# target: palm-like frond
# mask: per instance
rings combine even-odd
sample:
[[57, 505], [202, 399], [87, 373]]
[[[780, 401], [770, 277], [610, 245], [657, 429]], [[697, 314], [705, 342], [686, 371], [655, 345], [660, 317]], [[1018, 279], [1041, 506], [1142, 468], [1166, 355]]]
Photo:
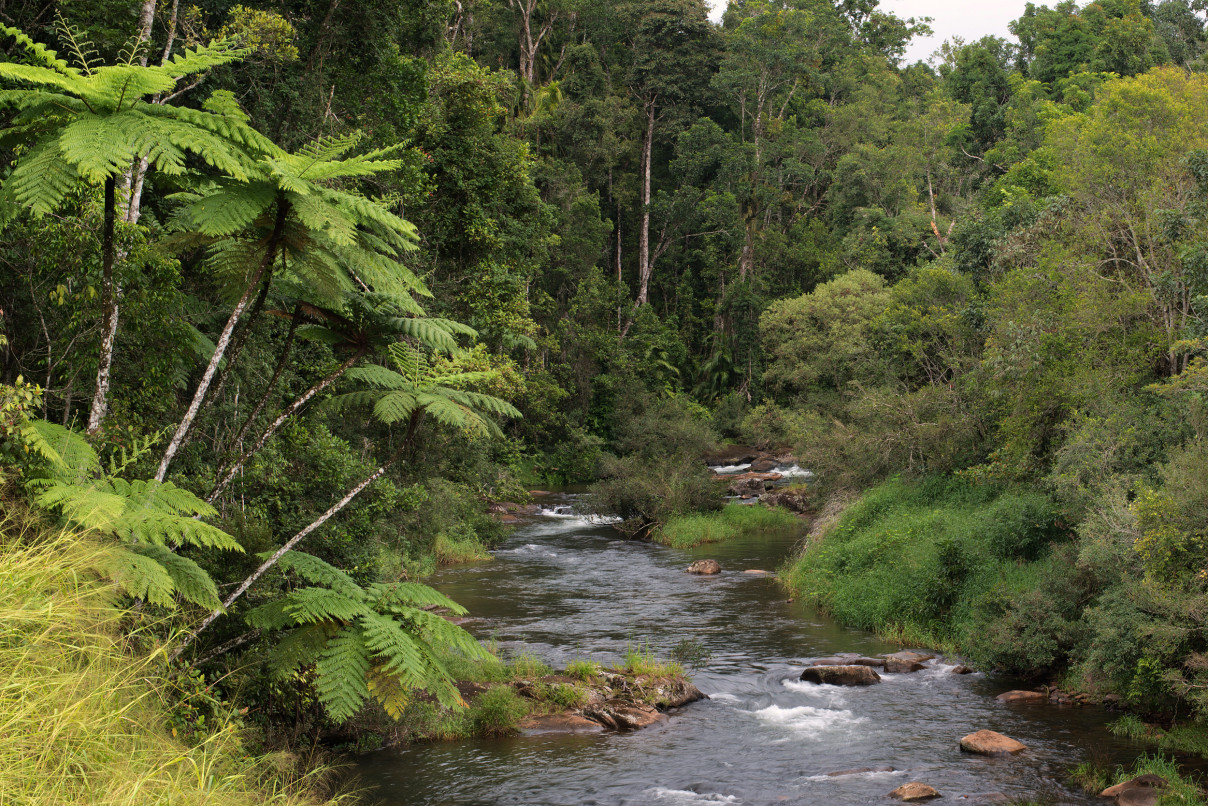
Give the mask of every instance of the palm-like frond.
[[435, 647], [451, 648], [470, 657], [483, 657], [486, 653], [475, 639], [463, 630], [421, 607], [445, 607], [460, 615], [466, 610], [432, 589], [418, 583], [376, 584], [363, 588], [344, 573], [316, 557], [289, 551], [281, 560], [283, 567], [316, 584], [289, 592], [281, 599], [256, 608], [246, 615], [248, 623], [261, 629], [289, 629], [287, 636], [269, 653], [270, 670], [281, 676], [305, 664], [315, 663], [319, 698], [333, 719], [340, 722], [352, 717], [371, 696], [397, 716], [411, 691], [425, 690], [447, 706], [463, 705], [451, 676], [439, 660]]

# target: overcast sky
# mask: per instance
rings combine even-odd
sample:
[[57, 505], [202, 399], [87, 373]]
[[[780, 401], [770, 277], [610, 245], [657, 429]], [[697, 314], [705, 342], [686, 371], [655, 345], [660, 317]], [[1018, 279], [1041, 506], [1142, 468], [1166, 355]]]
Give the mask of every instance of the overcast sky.
[[[881, 0], [880, 8], [903, 18], [925, 16], [933, 17], [932, 27], [936, 33], [933, 37], [917, 40], [907, 49], [906, 63], [927, 59], [943, 41], [957, 35], [970, 42], [989, 34], [1011, 39], [1007, 24], [1022, 14], [1027, 0], [1007, 0], [999, 2], [970, 2], [966, 0]], [[712, 19], [719, 20], [727, 0], [708, 0], [713, 9]]]

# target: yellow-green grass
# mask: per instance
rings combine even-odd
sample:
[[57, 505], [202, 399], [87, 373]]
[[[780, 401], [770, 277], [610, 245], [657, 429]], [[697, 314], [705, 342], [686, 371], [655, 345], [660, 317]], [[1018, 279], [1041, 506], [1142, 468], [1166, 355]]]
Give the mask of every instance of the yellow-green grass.
[[736, 538], [762, 533], [782, 535], [787, 532], [802, 531], [805, 524], [799, 517], [786, 509], [749, 505], [731, 504], [716, 512], [679, 516], [654, 530], [652, 537], [655, 541], [676, 548], [689, 548], [705, 544], [725, 542]]
[[234, 728], [222, 729], [191, 747], [171, 736], [162, 689], [162, 656], [135, 653], [118, 628], [124, 613], [115, 605], [113, 589], [93, 569], [106, 567], [106, 549], [100, 544], [68, 533], [39, 531], [10, 515], [0, 523], [0, 771], [0, 803], [34, 806], [72, 804], [103, 806], [162, 804], [176, 806], [314, 803], [304, 775], [285, 780], [294, 765], [284, 756], [249, 759]]

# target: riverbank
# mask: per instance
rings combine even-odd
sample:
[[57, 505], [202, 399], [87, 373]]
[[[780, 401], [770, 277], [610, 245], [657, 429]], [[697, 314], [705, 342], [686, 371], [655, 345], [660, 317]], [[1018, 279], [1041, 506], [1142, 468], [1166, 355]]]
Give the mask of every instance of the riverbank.
[[651, 537], [653, 541], [674, 548], [690, 548], [707, 544], [723, 542], [754, 534], [780, 535], [785, 534], [799, 535], [803, 533], [807, 524], [797, 515], [789, 510], [777, 507], [771, 508], [760, 505], [729, 504], [719, 511], [673, 517], [667, 523], [652, 530]]
[[[977, 668], [1000, 671], [1050, 685], [1055, 703], [1105, 702], [1141, 714], [1162, 727], [1147, 726], [1133, 715], [1120, 720], [1120, 734], [1158, 749], [1205, 755], [1205, 726], [1194, 703], [1164, 669], [1169, 646], [1142, 639], [1165, 622], [1169, 627], [1177, 592], [1144, 574], [1132, 543], [1111, 546], [1114, 556], [1104, 557], [1106, 547], [1088, 528], [1071, 529], [1062, 510], [1038, 490], [973, 483], [965, 479], [932, 477], [914, 481], [892, 480], [868, 490], [781, 568], [780, 578], [790, 593], [848, 625], [909, 644], [929, 646], [968, 658]], [[1138, 597], [1156, 602], [1167, 599], [1148, 614], [1137, 613]]]

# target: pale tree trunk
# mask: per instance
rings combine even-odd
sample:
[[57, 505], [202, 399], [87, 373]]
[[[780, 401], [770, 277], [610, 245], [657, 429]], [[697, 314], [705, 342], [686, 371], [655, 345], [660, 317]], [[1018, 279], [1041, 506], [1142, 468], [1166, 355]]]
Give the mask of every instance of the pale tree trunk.
[[102, 311], [101, 336], [96, 385], [88, 421], [87, 434], [97, 433], [107, 412], [108, 391], [110, 386], [112, 358], [119, 314], [116, 285], [113, 276], [115, 257], [114, 235], [116, 214], [116, 180], [112, 177], [105, 180], [104, 191], [103, 237], [102, 250], [103, 256], [101, 289]]
[[315, 520], [291, 538], [241, 583], [239, 587], [224, 600], [221, 607], [216, 609], [191, 633], [186, 637], [172, 655], [173, 659], [178, 658], [191, 643], [214, 621], [218, 618], [289, 551], [341, 511], [362, 492], [382, 476], [400, 457], [408, 445], [423, 415], [422, 410], [412, 414], [406, 437], [392, 455], [371, 474]]
[[183, 443], [204, 400], [237, 324], [259, 286], [261, 280], [275, 261], [280, 240], [288, 213], [288, 206], [284, 200], [279, 199], [274, 230], [266, 246], [266, 254], [250, 279], [242, 296], [232, 311], [216, 343], [215, 349], [187, 411], [170, 441], [156, 473], [156, 481], [163, 481], [173, 458]]
[[[219, 480], [207, 498], [207, 503], [213, 503], [251, 457], [255, 455], [287, 420], [315, 396], [332, 385], [369, 351], [365, 349], [360, 349], [333, 372], [302, 394], [283, 410], [275, 420], [266, 427], [253, 446], [245, 452], [223, 472]], [[264, 398], [249, 417], [248, 422], [263, 408]]]
[[646, 305], [649, 300], [649, 284], [651, 277], [650, 248], [650, 239], [652, 156], [657, 98], [650, 100], [646, 105], [647, 121], [643, 146], [642, 224], [639, 236], [639, 290], [636, 302], [638, 306]]

